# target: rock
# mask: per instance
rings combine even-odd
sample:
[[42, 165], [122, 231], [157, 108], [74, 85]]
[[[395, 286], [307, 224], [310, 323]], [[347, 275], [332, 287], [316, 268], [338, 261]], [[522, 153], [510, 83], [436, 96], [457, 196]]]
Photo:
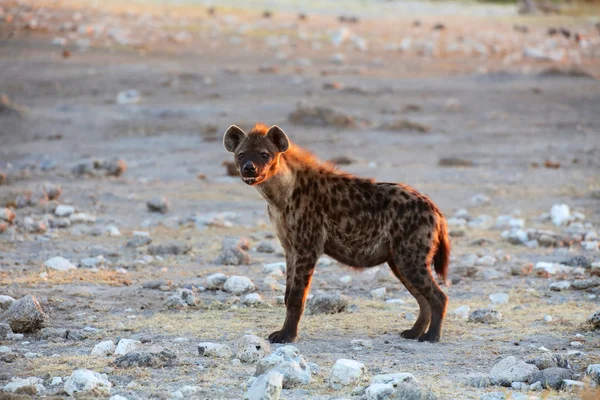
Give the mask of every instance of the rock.
[[[478, 400], [505, 400], [508, 398], [507, 397], [504, 392], [492, 392], [481, 395]], [[514, 398], [511, 392], [511, 399], [515, 399]]]
[[[24, 378], [24, 379], [14, 377], [12, 381], [8, 383], [3, 387], [3, 391], [7, 393], [17, 393], [22, 394], [26, 393], [31, 395], [38, 394], [44, 391], [45, 387], [42, 385], [43, 381], [42, 379], [35, 377]], [[14, 397], [8, 397], [7, 395], [6, 399], [17, 399]], [[1, 396], [0, 397], [5, 398]]]
[[49, 200], [57, 200], [60, 196], [62, 193], [62, 189], [60, 185], [54, 184], [47, 182], [42, 185], [42, 189], [46, 194]]
[[85, 369], [77, 369], [67, 379], [64, 386], [64, 391], [71, 396], [75, 393], [80, 392], [89, 393], [98, 396], [109, 396], [112, 385], [105, 374], [100, 374], [96, 372]]
[[247, 248], [245, 239], [236, 240], [236, 239], [227, 237], [223, 239], [221, 253], [215, 261], [217, 264], [228, 265], [246, 265], [250, 263], [250, 255], [246, 252]]
[[137, 340], [129, 339], [121, 339], [118, 343], [116, 348], [114, 354], [120, 356], [136, 350], [141, 346], [141, 342]]
[[529, 390], [534, 391], [540, 391], [544, 388], [543, 387], [540, 381], [534, 383], [530, 385], [529, 386]]
[[543, 387], [547, 389], [551, 389], [558, 390], [562, 387], [563, 380], [573, 378], [573, 372], [569, 369], [562, 368], [556, 367], [551, 367], [545, 369], [541, 371], [537, 371], [530, 376], [528, 380], [530, 383], [541, 382]]
[[192, 290], [183, 288], [178, 288], [176, 292], [165, 300], [164, 305], [167, 308], [184, 308], [190, 306], [197, 306], [197, 301], [196, 296]]
[[261, 338], [257, 336], [253, 335], [245, 335], [237, 342], [237, 351], [236, 356], [243, 362], [249, 363], [253, 363], [264, 357], [270, 350], [270, 346], [268, 342]]
[[43, 328], [40, 333], [40, 339], [45, 340], [52, 342], [63, 341], [67, 339], [69, 331], [64, 328]]
[[116, 347], [113, 341], [111, 340], [106, 340], [108, 341], [103, 341], [95, 345], [91, 352], [92, 357], [93, 356], [110, 356], [114, 354]]
[[468, 376], [467, 376], [465, 380], [465, 384], [472, 387], [480, 388], [484, 388], [492, 386], [496, 384], [495, 380], [488, 374], [473, 374]]
[[569, 281], [558, 281], [560, 282], [555, 282], [550, 284], [549, 288], [553, 291], [559, 291], [566, 290], [571, 288], [571, 282]]
[[568, 392], [576, 392], [580, 391], [585, 388], [585, 383], [580, 381], [568, 379], [564, 379], [562, 386], [562, 389]]
[[506, 239], [510, 243], [516, 245], [522, 245], [530, 242], [528, 233], [521, 229], [512, 229], [504, 233], [503, 231], [502, 237]]
[[339, 390], [346, 386], [354, 384], [360, 381], [365, 371], [365, 367], [364, 364], [354, 360], [344, 359], [338, 359], [334, 365], [331, 371], [328, 382], [331, 387], [336, 390]]
[[568, 359], [558, 354], [545, 353], [545, 354], [540, 355], [526, 361], [528, 363], [536, 366], [540, 370], [542, 370], [553, 367], [558, 367], [562, 368], [569, 369], [570, 367]]
[[256, 251], [263, 253], [275, 253], [276, 249], [274, 245], [271, 241], [263, 241], [257, 244]]
[[438, 164], [439, 166], [448, 167], [472, 167], [474, 164], [472, 160], [469, 160], [457, 157], [444, 157], [439, 159]]
[[75, 212], [75, 208], [73, 206], [60, 204], [62, 205], [57, 205], [54, 211], [54, 214], [59, 217], [68, 217]]
[[4, 322], [9, 325], [13, 332], [18, 333], [29, 333], [34, 332], [42, 328], [48, 317], [43, 310], [35, 297], [31, 295], [27, 295], [16, 301], [5, 311], [0, 316], [0, 322]]
[[369, 349], [373, 348], [373, 343], [371, 340], [361, 339], [355, 339], [350, 342], [353, 346], [356, 346], [355, 349], [359, 348], [369, 348]]
[[116, 103], [120, 105], [125, 105], [136, 104], [141, 101], [141, 94], [137, 90], [133, 89], [119, 91], [116, 97]]
[[13, 298], [9, 296], [5, 295], [0, 295], [0, 310], [5, 310], [9, 308], [16, 300]]
[[527, 390], [529, 387], [530, 386], [526, 383], [522, 382], [514, 382], [511, 384], [511, 388], [517, 390]]
[[300, 354], [300, 352], [295, 346], [286, 345], [277, 349], [271, 354], [259, 360], [256, 366], [255, 376], [261, 375], [273, 370], [280, 372], [282, 376], [284, 388], [290, 388], [299, 385], [309, 384], [311, 381], [311, 370], [308, 364]]
[[509, 295], [505, 293], [497, 293], [489, 295], [489, 297], [490, 301], [494, 304], [507, 304], [509, 299]]
[[591, 378], [597, 385], [600, 385], [600, 364], [591, 364], [587, 367], [586, 372], [587, 376]]
[[388, 121], [383, 123], [379, 126], [379, 129], [390, 131], [402, 132], [407, 131], [412, 131], [422, 133], [426, 133], [431, 130], [431, 126], [412, 121], [404, 118], [400, 118], [392, 121]]
[[505, 386], [510, 386], [512, 382], [524, 382], [529, 380], [538, 370], [538, 369], [535, 365], [529, 364], [510, 355], [498, 363], [493, 367], [490, 373], [491, 377], [499, 384]]
[[224, 284], [223, 287], [225, 291], [234, 295], [238, 296], [255, 290], [255, 287], [253, 283], [248, 277], [242, 276], [232, 276], [227, 279]]
[[17, 215], [10, 209], [8, 208], [0, 208], [0, 221], [5, 221], [9, 223], [12, 223]]
[[148, 210], [152, 212], [165, 213], [168, 211], [169, 207], [168, 200], [164, 197], [154, 197], [146, 203]]
[[492, 217], [488, 215], [480, 215], [475, 218], [471, 219], [467, 224], [468, 227], [474, 229], [488, 229], [492, 227], [494, 223]]
[[48, 268], [59, 271], [65, 271], [77, 269], [77, 267], [71, 263], [71, 262], [64, 258], [59, 256], [58, 256], [47, 260], [44, 264], [46, 268]]
[[80, 261], [80, 266], [86, 268], [96, 268], [103, 265], [105, 261], [105, 260], [104, 256], [100, 255], [98, 256], [85, 258]]
[[131, 247], [135, 248], [147, 245], [151, 243], [152, 242], [152, 238], [148, 236], [134, 236], [133, 238], [129, 240], [126, 244], [127, 247]]
[[178, 241], [174, 241], [176, 242], [171, 242], [167, 244], [156, 245], [152, 245], [148, 246], [148, 253], [152, 255], [180, 255], [185, 254], [191, 251], [192, 247], [189, 245]]
[[221, 273], [210, 274], [206, 279], [206, 286], [207, 290], [219, 290], [223, 289], [223, 287], [228, 278], [225, 274]]
[[386, 294], [386, 288], [384, 287], [372, 290], [371, 291], [371, 295], [374, 300], [385, 300]]
[[[504, 274], [494, 269], [485, 269], [483, 273], [483, 277], [485, 281], [501, 279], [504, 278]], [[479, 259], [478, 262], [480, 261]]]
[[283, 375], [277, 371], [270, 371], [262, 375], [255, 379], [248, 391], [247, 396], [247, 400], [279, 400], [281, 396]]
[[592, 327], [593, 330], [600, 330], [600, 311], [597, 311], [589, 317], [588, 322]]
[[166, 350], [163, 350], [154, 352], [146, 351], [132, 351], [116, 359], [114, 363], [116, 367], [122, 368], [139, 367], [164, 368], [165, 367], [172, 366], [175, 362], [176, 356], [173, 352]]
[[332, 126], [345, 128], [356, 127], [357, 123], [355, 118], [339, 110], [333, 108], [322, 106], [316, 106], [304, 100], [298, 103], [296, 110], [289, 114], [289, 121], [294, 124], [313, 126]]
[[484, 308], [486, 309], [478, 309], [473, 311], [469, 316], [468, 322], [475, 322], [489, 324], [499, 323], [502, 319], [502, 314], [495, 310]]
[[9, 325], [5, 323], [0, 323], [0, 340], [4, 340], [4, 339], [8, 338], [9, 335], [13, 335], [13, 332], [10, 326], [11, 325]]
[[563, 273], [567, 273], [571, 271], [573, 267], [566, 266], [561, 264], [546, 262], [539, 262], [535, 264], [534, 270], [539, 274], [543, 274], [552, 275]]
[[383, 400], [390, 399], [392, 394], [396, 391], [392, 384], [384, 384], [378, 383], [376, 384], [372, 384], [366, 388], [365, 393], [367, 400]]
[[280, 276], [284, 276], [286, 273], [286, 263], [284, 262], [279, 262], [275, 263], [265, 264], [263, 267], [263, 273], [269, 275]]
[[467, 319], [469, 316], [470, 309], [471, 309], [469, 305], [462, 305], [464, 306], [457, 307], [453, 312], [453, 314], [463, 319]]
[[341, 65], [345, 62], [345, 58], [344, 54], [340, 53], [336, 53], [331, 56], [331, 61], [332, 63], [337, 65]]
[[591, 278], [593, 279], [580, 279], [572, 281], [571, 285], [573, 289], [578, 290], [585, 290], [596, 287], [600, 286], [600, 280], [596, 277]]
[[255, 306], [264, 303], [261, 297], [258, 293], [250, 293], [245, 296], [242, 300], [242, 304], [249, 306]]
[[208, 357], [221, 358], [230, 358], [233, 356], [233, 352], [230, 347], [222, 344], [207, 342], [203, 342], [198, 344], [198, 351], [200, 356]]
[[81, 176], [85, 175], [92, 176], [97, 176], [102, 175], [119, 177], [126, 171], [127, 165], [125, 161], [117, 158], [109, 160], [96, 160], [84, 161], [79, 163], [73, 167], [72, 172], [74, 175]]
[[390, 398], [390, 400], [438, 400], [437, 395], [427, 388], [422, 387], [414, 383], [401, 383], [396, 386], [395, 391]]
[[322, 314], [331, 314], [340, 313], [346, 310], [348, 306], [349, 302], [347, 297], [339, 294], [319, 294], [314, 296], [309, 300], [308, 305], [308, 312], [313, 315]]
[[371, 378], [371, 385], [376, 384], [390, 384], [394, 386], [400, 383], [413, 382], [417, 382], [417, 381], [413, 374], [404, 372], [395, 373], [376, 375]]
[[587, 268], [591, 266], [594, 261], [592, 257], [587, 256], [583, 255], [579, 255], [567, 259], [561, 262], [561, 264], [570, 266], [574, 267], [578, 267]]
[[480, 193], [473, 196], [470, 201], [472, 205], [478, 206], [490, 204], [491, 203], [491, 199], [487, 196], [483, 194]]
[[30, 233], [39, 233], [37, 234], [45, 233], [47, 229], [47, 224], [43, 221], [36, 221], [32, 218], [28, 216], [24, 218], [23, 224], [26, 231]]

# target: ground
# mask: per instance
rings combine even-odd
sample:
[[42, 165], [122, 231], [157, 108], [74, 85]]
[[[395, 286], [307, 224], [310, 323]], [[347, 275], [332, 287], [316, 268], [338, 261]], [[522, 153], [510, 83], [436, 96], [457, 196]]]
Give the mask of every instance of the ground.
[[[256, 244], [267, 239], [277, 246], [262, 197], [236, 177], [228, 176], [222, 162], [231, 160], [220, 139], [230, 123], [249, 128], [256, 122], [280, 125], [293, 141], [326, 160], [345, 155], [353, 161], [341, 170], [383, 181], [407, 183], [431, 197], [449, 219], [464, 207], [472, 217], [510, 215], [525, 219], [525, 227], [573, 234], [566, 225], [559, 227], [539, 217], [555, 204], [569, 204], [572, 213], [582, 212], [584, 235], [600, 226], [600, 81], [600, 34], [589, 17], [514, 17], [508, 7], [461, 5], [404, 9], [377, 2], [351, 2], [346, 14], [362, 16], [358, 24], [341, 24], [337, 19], [340, 9], [306, 5], [307, 21], [298, 21], [295, 7], [284, 7], [269, 19], [261, 18], [263, 4], [241, 10], [228, 3], [210, 17], [203, 6], [122, 6], [109, 1], [102, 10], [79, 2], [3, 2], [0, 23], [0, 92], [11, 100], [0, 108], [0, 169], [8, 178], [0, 187], [0, 199], [5, 205], [27, 191], [37, 193], [46, 181], [63, 187], [59, 200], [16, 209], [16, 223], [0, 236], [0, 294], [18, 298], [33, 293], [50, 317], [46, 326], [73, 329], [98, 328], [84, 340], [51, 342], [29, 333], [22, 339], [0, 341], [20, 355], [14, 362], [0, 364], [0, 387], [15, 377], [66, 377], [78, 367], [107, 373], [117, 393], [129, 398], [165, 397], [187, 385], [201, 387], [198, 397], [242, 399], [255, 366], [198, 357], [196, 343], [210, 341], [234, 345], [248, 331], [265, 338], [282, 324], [286, 309], [274, 300], [282, 294], [264, 282], [263, 264], [285, 260], [281, 253], [256, 252]], [[305, 315], [297, 345], [302, 355], [322, 368], [311, 384], [283, 392], [283, 398], [350, 396], [355, 385], [335, 391], [326, 384], [329, 371], [338, 358], [358, 359], [368, 367], [363, 387], [373, 374], [408, 371], [442, 398], [476, 398], [499, 387], [475, 388], [464, 383], [467, 374], [489, 373], [492, 366], [509, 355], [524, 359], [540, 354], [540, 347], [566, 355], [575, 339], [583, 343], [571, 360], [576, 373], [600, 361], [600, 337], [585, 321], [600, 308], [598, 286], [585, 290], [550, 291], [549, 284], [564, 279], [589, 278], [587, 271], [572, 271], [565, 276], [513, 275], [510, 269], [544, 261], [561, 262], [579, 254], [599, 262], [599, 250], [585, 250], [576, 239], [570, 247], [531, 247], [510, 244], [502, 235], [503, 229], [452, 226], [451, 285], [444, 288], [451, 300], [441, 343], [431, 344], [402, 339], [398, 333], [411, 327], [419, 306], [384, 265], [364, 274], [330, 262], [318, 265], [311, 293], [341, 293], [350, 297], [350, 311], [336, 315]], [[206, 277], [214, 272], [251, 277], [267, 306], [251, 308], [235, 304], [228, 293], [198, 290], [199, 306], [179, 310], [165, 310], [164, 300], [179, 287], [206, 286]], [[98, 341], [135, 337], [177, 353], [178, 364], [164, 369], [113, 367], [114, 358], [88, 355]], [[96, 218], [96, 222], [38, 233], [26, 232], [24, 218], [40, 220], [58, 204], [68, 204]], [[338, 109], [355, 119], [354, 126], [292, 124], [288, 117], [300, 100]], [[493, 306], [504, 315], [498, 325], [476, 324], [452, 313], [458, 306], [488, 307], [492, 293], [509, 293], [509, 303]], [[147, 247], [126, 247], [134, 231], [148, 231], [155, 245], [180, 240], [193, 248], [185, 255], [148, 258]], [[227, 266], [216, 263], [224, 236], [250, 239], [250, 265]], [[128, 169], [120, 176], [76, 176], [71, 169], [81, 161], [123, 159]], [[108, 263], [97, 272], [82, 267], [65, 273], [46, 269], [43, 262], [58, 255], [74, 262], [104, 252]], [[188, 217], [230, 212], [231, 226], [202, 226]], [[548, 28], [561, 26], [584, 34], [587, 45], [547, 34]], [[145, 202], [160, 195], [170, 202], [167, 214], [149, 212]], [[422, 129], [384, 130], [382, 123], [404, 119], [421, 125]], [[525, 48], [567, 51], [555, 58], [522, 56]], [[403, 306], [372, 299], [370, 290], [386, 287], [388, 299], [405, 299]], [[136, 104], [118, 104], [118, 92], [135, 89], [142, 99]], [[371, 339], [374, 348], [355, 348], [352, 339]], [[465, 160], [470, 166], [443, 165], [446, 158]], [[104, 235], [107, 225], [116, 225], [123, 236]], [[544, 392], [548, 398], [574, 398], [574, 394]], [[465, 260], [493, 255], [491, 265]], [[490, 198], [484, 205], [471, 202], [478, 193]], [[143, 287], [151, 281], [162, 281], [164, 290]], [[515, 24], [529, 27], [527, 34], [513, 30]], [[400, 17], [386, 16], [385, 11], [403, 12]], [[444, 30], [432, 30], [437, 22], [446, 25]], [[335, 48], [336, 35], [345, 41]], [[496, 280], [485, 272], [498, 271]], [[349, 274], [351, 283], [339, 281]]]

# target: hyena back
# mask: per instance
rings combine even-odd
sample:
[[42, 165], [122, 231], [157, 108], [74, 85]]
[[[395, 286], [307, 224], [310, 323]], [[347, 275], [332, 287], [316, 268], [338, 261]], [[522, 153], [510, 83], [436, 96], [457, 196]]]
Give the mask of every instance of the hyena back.
[[368, 268], [387, 262], [393, 273], [417, 300], [420, 308], [418, 319], [412, 328], [401, 333], [403, 337], [423, 341], [436, 342], [440, 339], [443, 319], [446, 313], [447, 297], [437, 284], [429, 268], [432, 262], [438, 275], [446, 282], [450, 248], [445, 218], [430, 199], [404, 184], [383, 183], [346, 174], [316, 160], [311, 154], [290, 142], [286, 134], [277, 126], [258, 125], [247, 134], [235, 126], [231, 126], [224, 135], [224, 147], [235, 155], [236, 165], [244, 182], [255, 187], [268, 203], [269, 216], [285, 251], [287, 268], [285, 300], [286, 318], [282, 329], [271, 334], [268, 339], [274, 343], [293, 342], [297, 337], [299, 324], [304, 308], [316, 262], [322, 254], [326, 254], [344, 264], [357, 268]]

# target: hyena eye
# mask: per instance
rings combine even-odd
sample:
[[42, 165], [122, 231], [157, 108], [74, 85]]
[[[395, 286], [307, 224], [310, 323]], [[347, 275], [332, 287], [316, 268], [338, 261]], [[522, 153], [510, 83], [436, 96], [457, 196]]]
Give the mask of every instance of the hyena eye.
[[261, 155], [263, 159], [267, 159], [269, 158], [269, 154], [267, 153], [262, 153]]
[[243, 159], [245, 155], [244, 153], [240, 153], [238, 156], [238, 160], [242, 160]]

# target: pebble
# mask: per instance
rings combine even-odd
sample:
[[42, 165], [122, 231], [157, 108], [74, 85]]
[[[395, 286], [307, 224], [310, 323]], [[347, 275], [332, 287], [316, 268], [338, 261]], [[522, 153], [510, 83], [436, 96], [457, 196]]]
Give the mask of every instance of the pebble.
[[505, 293], [497, 293], [489, 295], [489, 298], [493, 304], [507, 304], [509, 299], [509, 295]]
[[265, 264], [263, 267], [263, 273], [268, 275], [279, 276], [284, 276], [286, 273], [286, 263], [284, 262], [279, 262], [275, 263]]
[[45, 267], [55, 270], [60, 271], [64, 271], [77, 269], [77, 267], [71, 263], [71, 262], [64, 258], [59, 256], [58, 256], [50, 259], [49, 259], [44, 263]]
[[529, 377], [529, 381], [533, 383], [537, 382], [541, 382], [543, 388], [547, 389], [551, 389], [558, 390], [562, 387], [563, 380], [573, 378], [573, 372], [569, 369], [557, 367], [550, 367], [540, 371], [536, 372]]
[[0, 295], [0, 310], [5, 310], [9, 308], [16, 300], [10, 296], [4, 295]]
[[340, 282], [345, 285], [349, 285], [352, 281], [352, 277], [348, 275], [345, 276], [340, 278]]
[[225, 274], [221, 273], [210, 274], [206, 279], [206, 286], [207, 290], [222, 290], [224, 285], [228, 278]]
[[549, 286], [550, 290], [555, 291], [559, 291], [566, 290], [571, 288], [571, 282], [569, 281], [558, 281], [560, 282], [555, 282], [550, 284]]
[[163, 213], [163, 214], [167, 212], [169, 208], [168, 200], [164, 197], [154, 197], [146, 203], [148, 210], [152, 212]]
[[11, 304], [7, 310], [0, 314], [0, 320], [8, 324], [14, 333], [31, 333], [37, 331], [42, 328], [44, 324], [47, 320], [48, 316], [43, 310], [36, 298], [31, 295], [27, 295]]
[[453, 311], [454, 315], [455, 315], [463, 319], [467, 319], [469, 317], [469, 313], [471, 308], [469, 305], [464, 305], [457, 308]]
[[148, 236], [140, 236], [136, 235], [126, 243], [126, 246], [135, 248], [147, 245], [151, 243], [152, 242], [152, 238]]
[[505, 386], [510, 386], [514, 382], [524, 382], [528, 381], [530, 377], [540, 370], [535, 365], [529, 364], [512, 356], [510, 356], [505, 358], [494, 366], [491, 370], [490, 375], [498, 384]]
[[250, 387], [246, 396], [248, 400], [279, 400], [280, 398], [283, 385], [283, 375], [277, 371], [270, 371], [256, 378]]
[[141, 94], [137, 90], [133, 89], [119, 91], [117, 95], [115, 100], [117, 104], [122, 105], [127, 105], [136, 104], [141, 101]]
[[75, 212], [75, 208], [73, 206], [60, 204], [62, 205], [57, 205], [54, 211], [54, 214], [59, 217], [68, 217]]
[[494, 324], [502, 321], [502, 314], [496, 310], [488, 309], [475, 309], [469, 316], [468, 322], [475, 322], [487, 324]]
[[223, 285], [223, 289], [227, 292], [232, 294], [236, 296], [242, 295], [255, 290], [255, 286], [251, 280], [247, 277], [243, 276], [232, 276], [227, 279]]
[[305, 385], [311, 383], [312, 377], [312, 372], [306, 360], [302, 357], [298, 348], [289, 345], [285, 345], [276, 349], [274, 352], [265, 357], [258, 360], [256, 367], [255, 376], [259, 376], [273, 370], [277, 371], [282, 374], [282, 383], [284, 388], [291, 388], [300, 385]]
[[586, 372], [587, 376], [588, 376], [598, 385], [600, 385], [600, 364], [591, 364], [587, 367]]
[[0, 221], [5, 221], [9, 223], [12, 223], [16, 216], [16, 215], [11, 209], [7, 208], [0, 208]]
[[556, 204], [551, 207], [550, 213], [550, 217], [553, 224], [560, 227], [567, 224], [571, 219], [570, 207], [565, 204]]
[[242, 300], [242, 304], [249, 306], [256, 306], [264, 303], [261, 297], [258, 293], [250, 293], [245, 296]]
[[80, 266], [86, 268], [96, 268], [100, 266], [104, 265], [105, 260], [104, 256], [100, 255], [93, 257], [85, 258], [80, 261]]
[[[14, 393], [18, 391], [22, 388], [31, 387], [35, 390], [32, 394], [42, 393], [46, 388], [42, 385], [43, 381], [42, 379], [36, 377], [20, 378], [14, 377], [11, 382], [7, 383], [3, 388], [3, 391], [9, 393]], [[11, 396], [7, 396], [7, 398], [12, 398]]]
[[197, 306], [197, 301], [196, 296], [192, 290], [184, 288], [178, 288], [176, 292], [165, 300], [164, 305], [167, 308], [185, 308], [189, 306]]
[[148, 253], [152, 255], [180, 255], [189, 253], [193, 248], [189, 245], [179, 241], [176, 241], [165, 244], [155, 245], [148, 245]]
[[131, 339], [121, 339], [118, 343], [116, 348], [114, 354], [120, 356], [136, 350], [140, 347], [142, 343], [140, 341]]
[[263, 241], [257, 244], [256, 251], [263, 253], [275, 253], [276, 249], [274, 245], [271, 241]]
[[103, 356], [105, 357], [113, 355], [115, 351], [116, 347], [113, 341], [111, 340], [106, 340], [108, 341], [103, 341], [95, 345], [91, 352], [92, 357], [93, 356]]
[[246, 238], [237, 239], [229, 237], [223, 238], [221, 252], [215, 261], [217, 264], [228, 265], [246, 265], [250, 263], [250, 256], [246, 251], [248, 247]]
[[110, 390], [112, 385], [105, 374], [101, 374], [87, 369], [77, 369], [66, 379], [64, 386], [64, 391], [71, 396], [78, 392], [84, 392], [82, 393], [92, 392], [96, 395], [101, 395], [106, 396], [110, 395]]
[[338, 359], [334, 365], [329, 376], [328, 382], [331, 388], [338, 390], [342, 389], [343, 387], [355, 384], [359, 382], [365, 372], [365, 365], [362, 363], [354, 360], [346, 359]]
[[317, 294], [310, 299], [308, 303], [308, 312], [313, 315], [322, 314], [334, 314], [343, 312], [347, 309], [349, 302], [347, 297], [339, 294]]
[[230, 358], [233, 356], [233, 352], [230, 347], [222, 344], [207, 342], [203, 342], [198, 344], [198, 351], [200, 356], [208, 357], [223, 358]]
[[385, 300], [386, 294], [386, 288], [384, 287], [372, 290], [371, 291], [371, 295], [374, 300]]
[[243, 362], [248, 363], [253, 363], [264, 357], [270, 350], [270, 344], [265, 340], [257, 336], [253, 335], [244, 335], [237, 343], [237, 348], [236, 357]]
[[131, 351], [115, 360], [114, 365], [120, 368], [142, 367], [161, 368], [168, 367], [174, 365], [177, 356], [172, 352], [167, 350], [161, 350], [159, 351]]

